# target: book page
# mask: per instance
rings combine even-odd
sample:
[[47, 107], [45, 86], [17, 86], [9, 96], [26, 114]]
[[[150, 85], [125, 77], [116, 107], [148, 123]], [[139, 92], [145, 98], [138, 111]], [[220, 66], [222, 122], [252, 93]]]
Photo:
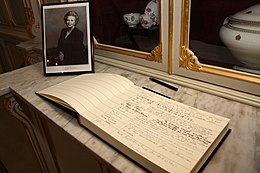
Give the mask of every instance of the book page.
[[166, 172], [191, 172], [196, 166], [210, 148], [227, 127], [229, 119], [222, 117], [179, 103], [136, 86], [130, 81], [122, 76], [102, 73], [103, 74], [90, 74], [82, 75], [41, 91], [37, 93], [47, 96], [54, 96], [60, 100], [64, 101], [80, 114], [79, 121], [85, 126], [112, 145], [140, 163], [149, 169], [151, 167], [150, 162]]
[[135, 93], [131, 92], [132, 88], [136, 88], [136, 86], [129, 80], [119, 75], [110, 74], [106, 73], [97, 73], [95, 74], [87, 74], [76, 77], [45, 89], [37, 92], [37, 94], [44, 96], [65, 106], [66, 105], [70, 107], [81, 115], [85, 114], [94, 115], [102, 113], [104, 111], [110, 110], [112, 107], [119, 104], [125, 99], [132, 97]]
[[228, 119], [193, 108], [140, 88], [136, 88], [135, 95], [109, 110], [91, 117], [87, 114], [81, 115], [90, 122], [109, 135], [141, 156], [148, 159], [151, 162], [169, 172], [190, 172], [196, 165], [203, 156], [206, 151], [210, 148], [214, 141], [219, 135], [226, 128], [229, 121]]

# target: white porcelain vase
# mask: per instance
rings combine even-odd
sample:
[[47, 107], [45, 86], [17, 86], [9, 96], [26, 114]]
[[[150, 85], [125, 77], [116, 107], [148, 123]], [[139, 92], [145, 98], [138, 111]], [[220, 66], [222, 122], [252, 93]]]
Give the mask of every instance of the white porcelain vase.
[[260, 70], [260, 4], [255, 5], [242, 11], [238, 12], [231, 16], [226, 18], [223, 25], [220, 29], [219, 34], [222, 41], [224, 45], [226, 45], [231, 52], [239, 61], [243, 63], [245, 68]]

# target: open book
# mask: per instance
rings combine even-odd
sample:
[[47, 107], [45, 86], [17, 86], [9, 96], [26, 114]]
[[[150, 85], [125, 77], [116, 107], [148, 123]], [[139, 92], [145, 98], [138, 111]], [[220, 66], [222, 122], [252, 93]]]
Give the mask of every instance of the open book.
[[152, 172], [173, 172], [180, 173], [197, 172], [201, 167], [227, 132], [228, 128], [229, 119], [219, 116], [188, 106], [146, 90], [133, 84], [131, 81], [119, 75], [103, 73], [97, 73], [95, 74], [84, 74], [37, 92], [40, 95], [58, 103], [78, 113], [78, 117], [79, 123], [86, 127], [107, 142]]

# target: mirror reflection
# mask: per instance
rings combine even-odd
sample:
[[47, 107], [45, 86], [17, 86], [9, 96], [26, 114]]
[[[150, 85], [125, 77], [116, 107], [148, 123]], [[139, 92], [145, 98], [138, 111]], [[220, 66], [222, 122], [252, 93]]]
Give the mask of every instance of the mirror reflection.
[[[10, 15], [12, 16], [12, 21], [15, 26], [19, 26], [23, 27], [26, 26], [26, 21], [25, 10], [28, 14], [29, 13], [28, 9], [18, 8], [17, 7], [17, 6], [21, 7], [24, 6], [23, 2], [18, 0], [13, 0], [15, 1], [6, 1], [7, 6], [10, 11]], [[13, 10], [11, 9], [15, 9], [15, 11]]]
[[259, 21], [260, 13], [260, 7], [259, 0], [246, 0], [248, 1], [240, 0], [228, 0], [222, 3], [218, 1], [214, 1], [198, 0], [194, 3], [191, 3], [190, 28], [190, 36], [189, 47], [198, 58], [200, 63], [238, 70], [256, 74], [260, 74], [260, 19]]
[[159, 29], [160, 31], [159, 22], [160, 24], [159, 0], [133, 0], [129, 1], [113, 0], [109, 0], [105, 1], [101, 0], [96, 0], [92, 2], [93, 8], [93, 32], [94, 36], [98, 43], [119, 47], [140, 51], [147, 52], [151, 52], [159, 43], [160, 38]]

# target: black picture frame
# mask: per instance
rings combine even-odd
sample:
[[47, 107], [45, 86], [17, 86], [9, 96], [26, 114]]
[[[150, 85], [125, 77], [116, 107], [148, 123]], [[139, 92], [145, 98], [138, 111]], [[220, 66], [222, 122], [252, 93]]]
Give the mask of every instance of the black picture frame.
[[42, 38], [44, 74], [46, 75], [53, 74], [78, 73], [94, 72], [93, 39], [93, 35], [91, 31], [91, 7], [90, 1], [82, 1], [78, 2], [55, 3], [51, 4], [41, 4], [42, 18]]

